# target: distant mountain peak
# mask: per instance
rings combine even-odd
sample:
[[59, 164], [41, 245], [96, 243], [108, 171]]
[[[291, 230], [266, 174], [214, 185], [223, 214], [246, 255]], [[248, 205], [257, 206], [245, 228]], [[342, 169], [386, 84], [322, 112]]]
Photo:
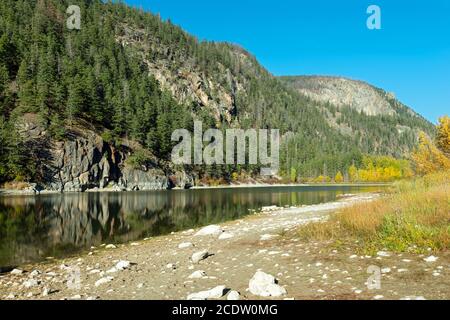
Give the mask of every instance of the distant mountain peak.
[[395, 95], [392, 93], [388, 93], [363, 81], [350, 79], [342, 77], [326, 76], [294, 76], [292, 77], [282, 77], [281, 79], [297, 91], [315, 101], [323, 103], [329, 103], [340, 108], [347, 106], [369, 116], [382, 115], [395, 115], [396, 111], [389, 100], [395, 100]]

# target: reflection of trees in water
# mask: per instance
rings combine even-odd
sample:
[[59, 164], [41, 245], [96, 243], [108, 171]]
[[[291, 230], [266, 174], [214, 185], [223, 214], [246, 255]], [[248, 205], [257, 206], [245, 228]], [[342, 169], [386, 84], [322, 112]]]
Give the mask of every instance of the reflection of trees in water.
[[[36, 197], [0, 197], [0, 265], [15, 260], [20, 263], [28, 259], [32, 260], [45, 256], [57, 256], [78, 248], [96, 245], [109, 241], [120, 242], [134, 240], [145, 237], [158, 235], [238, 218], [248, 214], [250, 209], [254, 209], [269, 205], [276, 205], [280, 206], [317, 203], [334, 200], [337, 192], [319, 188], [306, 192], [288, 189], [262, 189], [193, 190], [187, 191], [130, 193], [103, 193], [48, 195]], [[349, 192], [344, 190], [338, 193]]]

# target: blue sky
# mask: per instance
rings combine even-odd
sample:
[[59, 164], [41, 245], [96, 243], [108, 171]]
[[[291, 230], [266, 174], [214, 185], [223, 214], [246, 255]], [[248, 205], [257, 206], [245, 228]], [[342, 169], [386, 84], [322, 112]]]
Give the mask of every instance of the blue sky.
[[[200, 39], [232, 42], [242, 46], [255, 55], [266, 68], [275, 75], [337, 75], [366, 81], [396, 94], [399, 99], [434, 123], [440, 115], [450, 114], [450, 1], [446, 0], [335, 0], [274, 0], [125, 0], [130, 4], [161, 15], [163, 19], [170, 18], [172, 22]], [[366, 28], [367, 8], [371, 3], [381, 7], [382, 21], [382, 30], [370, 30]]]

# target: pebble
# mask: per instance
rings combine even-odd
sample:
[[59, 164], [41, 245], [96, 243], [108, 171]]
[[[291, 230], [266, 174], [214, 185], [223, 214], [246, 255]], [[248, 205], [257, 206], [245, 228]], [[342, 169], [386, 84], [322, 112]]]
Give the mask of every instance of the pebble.
[[438, 257], [432, 256], [425, 258], [424, 261], [429, 263], [436, 262], [438, 259]]
[[240, 296], [239, 292], [235, 291], [230, 291], [228, 295], [227, 296], [227, 300], [234, 301], [240, 300]]
[[181, 249], [185, 249], [195, 246], [190, 242], [184, 242], [186, 243], [182, 243], [178, 245], [178, 248]]
[[95, 286], [97, 287], [101, 285], [105, 284], [113, 280], [115, 278], [111, 276], [106, 277], [102, 278], [95, 282]]
[[219, 299], [223, 297], [227, 288], [223, 285], [221, 285], [209, 290], [190, 294], [188, 295], [187, 300], [200, 300], [215, 299]]
[[221, 234], [218, 239], [221, 240], [225, 240], [230, 239], [234, 237], [234, 234], [227, 232], [225, 232]]
[[206, 272], [202, 270], [199, 270], [194, 272], [187, 278], [192, 279], [199, 279], [203, 278], [207, 276]]
[[217, 225], [211, 225], [206, 227], [205, 227], [198, 231], [194, 236], [207, 236], [211, 235], [215, 236], [219, 236], [223, 231], [221, 227]]
[[384, 251], [381, 251], [377, 252], [377, 255], [381, 257], [389, 257], [392, 255], [388, 252]]
[[249, 291], [253, 294], [258, 296], [267, 297], [277, 297], [287, 294], [286, 289], [280, 286], [276, 283], [276, 279], [271, 275], [265, 273], [259, 270], [249, 281]]
[[401, 300], [427, 300], [422, 296], [407, 296], [400, 299]]
[[24, 271], [20, 269], [13, 269], [10, 273], [13, 275], [19, 275], [23, 274]]
[[24, 287], [27, 288], [35, 287], [35, 286], [39, 285], [39, 281], [34, 279], [28, 279], [30, 280], [26, 280], [23, 284]]
[[260, 241], [267, 241], [273, 239], [277, 237], [276, 235], [269, 234], [265, 234], [260, 237]]
[[191, 258], [192, 262], [194, 263], [198, 263], [203, 260], [207, 258], [209, 255], [208, 251], [207, 250], [204, 250], [197, 252], [192, 255]]

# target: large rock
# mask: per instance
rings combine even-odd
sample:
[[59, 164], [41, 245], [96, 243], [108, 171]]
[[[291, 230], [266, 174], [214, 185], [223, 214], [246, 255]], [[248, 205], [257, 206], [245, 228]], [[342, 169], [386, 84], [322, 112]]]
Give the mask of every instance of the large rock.
[[209, 290], [196, 293], [195, 293], [188, 295], [187, 300], [201, 300], [214, 299], [218, 299], [222, 298], [225, 294], [227, 290], [225, 286], [221, 285]]
[[[42, 190], [64, 192], [81, 192], [108, 188], [113, 191], [136, 190], [165, 190], [171, 187], [166, 173], [156, 165], [150, 168], [136, 169], [126, 165], [126, 160], [133, 151], [127, 146], [114, 147], [106, 142], [95, 132], [86, 128], [73, 128], [68, 131], [63, 141], [57, 141], [51, 138], [32, 115], [27, 115], [18, 125], [19, 131], [26, 141], [30, 157], [37, 160], [37, 170], [40, 174], [42, 180], [40, 186], [34, 186], [32, 191], [38, 192]], [[190, 186], [194, 179], [184, 173], [180, 173], [180, 180], [183, 186]]]
[[276, 279], [271, 275], [265, 273], [261, 271], [257, 271], [249, 282], [249, 291], [253, 294], [258, 296], [267, 297], [277, 297], [287, 294], [286, 289], [278, 285]]
[[207, 250], [204, 250], [197, 252], [192, 255], [191, 257], [191, 261], [194, 263], [198, 263], [203, 260], [207, 258], [209, 255], [208, 251]]
[[212, 225], [205, 227], [198, 231], [195, 235], [196, 236], [218, 236], [223, 233], [223, 229], [220, 226], [216, 225]]
[[139, 190], [143, 191], [154, 190], [164, 190], [169, 188], [169, 181], [167, 177], [163, 171], [159, 169], [153, 169], [146, 171], [127, 167], [123, 169], [121, 183], [127, 190], [131, 191], [135, 191]]

